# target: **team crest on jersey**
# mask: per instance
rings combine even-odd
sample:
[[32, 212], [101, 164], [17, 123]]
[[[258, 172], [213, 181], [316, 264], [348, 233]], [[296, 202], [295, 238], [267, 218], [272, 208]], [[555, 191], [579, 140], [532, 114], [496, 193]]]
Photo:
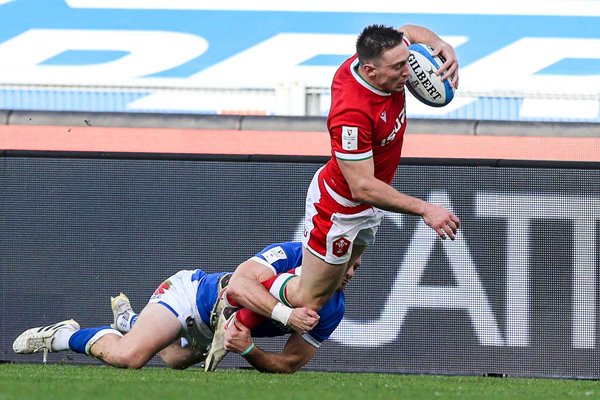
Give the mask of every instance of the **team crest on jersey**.
[[350, 241], [343, 237], [338, 239], [333, 242], [333, 248], [332, 250], [334, 255], [338, 257], [344, 256], [348, 251], [350, 248]]

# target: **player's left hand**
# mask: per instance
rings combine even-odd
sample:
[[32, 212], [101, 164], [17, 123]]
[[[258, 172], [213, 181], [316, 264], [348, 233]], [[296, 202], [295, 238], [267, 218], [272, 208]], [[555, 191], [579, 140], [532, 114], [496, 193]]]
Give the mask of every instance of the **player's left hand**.
[[458, 88], [459, 77], [458, 68], [459, 68], [458, 59], [454, 49], [451, 45], [443, 41], [434, 48], [433, 56], [441, 55], [446, 60], [438, 70], [437, 74], [442, 76], [443, 80], [450, 78], [450, 81], [453, 87], [456, 89]]
[[448, 237], [452, 240], [455, 240], [457, 232], [460, 226], [460, 219], [444, 207], [434, 204], [426, 203], [425, 211], [421, 216], [424, 222], [437, 233], [440, 238], [444, 240]]
[[252, 339], [250, 331], [247, 327], [240, 322], [234, 319], [233, 324], [229, 324], [226, 330], [224, 344], [225, 349], [239, 354], [245, 351], [252, 343]]

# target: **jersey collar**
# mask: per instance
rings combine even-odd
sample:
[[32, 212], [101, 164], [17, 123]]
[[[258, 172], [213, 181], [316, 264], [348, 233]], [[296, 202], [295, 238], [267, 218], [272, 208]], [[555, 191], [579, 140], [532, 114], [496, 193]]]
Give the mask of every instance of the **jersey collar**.
[[358, 72], [359, 61], [357, 57], [350, 65], [350, 70], [353, 76], [358, 83], [369, 90], [378, 95], [383, 96], [390, 96], [392, 92], [387, 92], [379, 89], [373, 86], [366, 81]]

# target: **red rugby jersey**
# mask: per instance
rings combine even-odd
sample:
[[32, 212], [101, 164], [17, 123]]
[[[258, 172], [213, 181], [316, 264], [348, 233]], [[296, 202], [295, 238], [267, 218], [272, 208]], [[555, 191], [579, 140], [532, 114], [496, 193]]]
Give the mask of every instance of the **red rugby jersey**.
[[360, 160], [373, 157], [375, 177], [390, 184], [400, 161], [403, 138], [406, 126], [405, 105], [405, 92], [385, 92], [370, 85], [357, 73], [358, 59], [356, 54], [343, 63], [337, 71], [334, 77], [331, 90], [332, 103], [327, 123], [331, 139], [332, 155], [321, 174], [326, 184], [338, 194], [349, 200], [355, 201], [352, 197], [349, 187], [339, 167], [337, 160]]

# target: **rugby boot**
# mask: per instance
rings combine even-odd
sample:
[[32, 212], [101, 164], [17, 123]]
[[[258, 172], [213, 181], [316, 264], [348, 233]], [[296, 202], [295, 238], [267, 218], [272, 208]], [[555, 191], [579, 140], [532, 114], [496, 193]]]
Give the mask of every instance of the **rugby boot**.
[[47, 326], [32, 328], [27, 330], [17, 337], [13, 343], [13, 349], [15, 353], [22, 354], [30, 354], [39, 352], [43, 352], [43, 363], [46, 364], [48, 352], [60, 351], [52, 347], [53, 342], [58, 332], [65, 329], [75, 332], [80, 329], [80, 325], [75, 320], [71, 319]]
[[111, 307], [113, 314], [113, 322], [110, 326], [114, 329], [124, 334], [130, 331], [130, 319], [135, 313], [132, 308], [130, 302], [128, 298], [125, 294], [121, 293], [119, 295], [111, 298]]
[[217, 315], [217, 321], [212, 342], [207, 349], [207, 352], [204, 367], [206, 372], [214, 371], [228, 352], [225, 348], [224, 343], [226, 330], [229, 325], [234, 322], [238, 308], [229, 306], [221, 309], [221, 313]]

